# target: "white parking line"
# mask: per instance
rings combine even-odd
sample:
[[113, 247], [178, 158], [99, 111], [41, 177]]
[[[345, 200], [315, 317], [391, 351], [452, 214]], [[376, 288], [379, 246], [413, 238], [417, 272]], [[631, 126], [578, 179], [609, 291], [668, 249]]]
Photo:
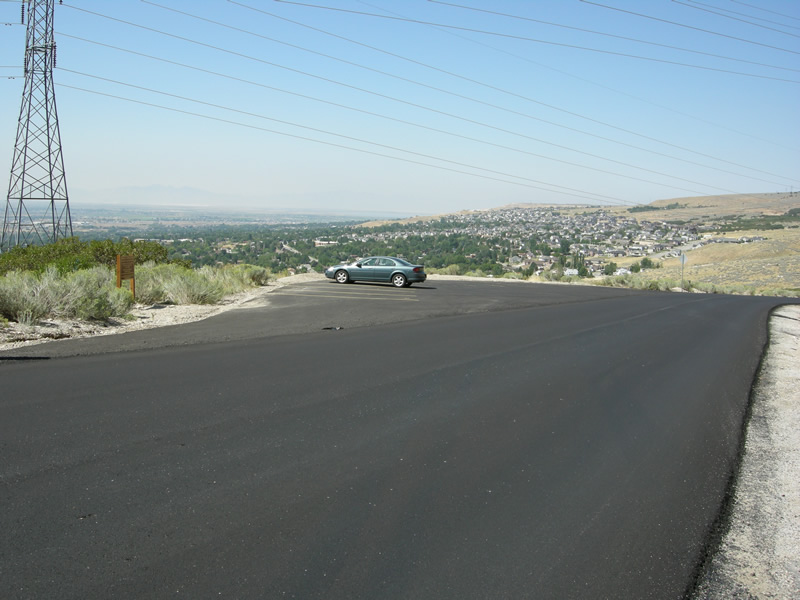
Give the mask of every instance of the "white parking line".
[[312, 293], [280, 292], [280, 295], [285, 296], [321, 297], [327, 298], [350, 299], [383, 300], [405, 302], [418, 302], [419, 300], [415, 297], [402, 296], [378, 295], [366, 293], [343, 291], [336, 293]]

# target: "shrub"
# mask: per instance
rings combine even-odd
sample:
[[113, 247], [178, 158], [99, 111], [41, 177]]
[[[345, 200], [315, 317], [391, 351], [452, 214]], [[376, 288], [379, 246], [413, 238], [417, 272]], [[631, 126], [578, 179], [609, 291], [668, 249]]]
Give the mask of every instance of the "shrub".
[[462, 275], [465, 271], [463, 265], [455, 264], [451, 264], [447, 266], [442, 268], [426, 268], [426, 270], [429, 274], [452, 275]]
[[205, 267], [198, 272], [179, 265], [169, 264], [155, 265], [150, 263], [137, 270], [136, 281], [137, 300], [146, 304], [164, 303], [171, 304], [212, 304], [220, 301], [224, 294], [223, 286], [216, 281], [209, 280], [208, 276], [203, 274]]
[[61, 276], [55, 266], [51, 265], [43, 273], [14, 271], [0, 278], [0, 313], [5, 318], [25, 324], [33, 324], [47, 317], [59, 317], [102, 320], [127, 314], [134, 302], [128, 290], [115, 288], [113, 271], [105, 267], [97, 267]]
[[117, 243], [110, 240], [82, 242], [76, 237], [62, 239], [50, 244], [40, 246], [16, 247], [0, 255], [0, 275], [12, 271], [30, 271], [41, 273], [51, 266], [55, 267], [59, 273], [63, 274], [102, 265], [115, 268], [117, 254], [133, 255], [137, 265], [150, 261], [157, 263], [167, 262], [168, 250], [158, 242], [146, 241], [134, 241], [124, 238]]
[[24, 324], [33, 324], [50, 314], [52, 307], [51, 298], [42, 284], [40, 276], [36, 273], [24, 271], [20, 272], [13, 271], [0, 278], [0, 313], [5, 318]]
[[175, 304], [216, 304], [224, 297], [224, 288], [219, 282], [211, 280], [196, 271], [185, 270], [182, 277], [176, 277], [165, 282], [166, 297], [169, 302]]
[[157, 242], [144, 240], [132, 241], [126, 237], [115, 243], [109, 240], [89, 242], [89, 249], [96, 262], [115, 268], [117, 255], [133, 255], [137, 266], [146, 262], [163, 263], [167, 262], [168, 256], [168, 249]]
[[201, 275], [206, 278], [211, 282], [216, 282], [222, 287], [224, 294], [231, 294], [240, 292], [251, 288], [255, 286], [261, 286], [266, 284], [269, 280], [270, 275], [268, 269], [252, 265], [227, 265], [220, 267], [203, 266], [198, 272]]
[[56, 316], [60, 316], [90, 320], [106, 320], [111, 317], [123, 316], [128, 313], [134, 302], [133, 297], [126, 288], [116, 288], [114, 271], [106, 267], [94, 267], [94, 268], [71, 273], [61, 279], [57, 285], [60, 289], [61, 293], [54, 309]]
[[[33, 324], [47, 317], [57, 317], [101, 320], [125, 316], [133, 305], [134, 299], [127, 288], [115, 288], [115, 272], [107, 266], [97, 266], [76, 271], [62, 271], [56, 261], [51, 263], [42, 271], [12, 271], [0, 277], [0, 318], [27, 324]], [[178, 264], [156, 264], [152, 260], [136, 269], [136, 283], [137, 301], [148, 304], [162, 303], [179, 304], [216, 304], [225, 296], [268, 283], [270, 276], [268, 269], [251, 265], [241, 265], [222, 267], [205, 267], [197, 271]]]

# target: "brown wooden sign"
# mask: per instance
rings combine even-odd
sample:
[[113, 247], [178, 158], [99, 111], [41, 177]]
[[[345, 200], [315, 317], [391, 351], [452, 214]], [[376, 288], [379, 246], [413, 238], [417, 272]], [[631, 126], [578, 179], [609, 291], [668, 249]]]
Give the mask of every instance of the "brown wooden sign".
[[121, 288], [122, 281], [126, 280], [130, 281], [130, 290], [135, 299], [135, 260], [133, 255], [117, 255], [116, 260], [116, 273], [117, 279], [116, 284], [117, 288]]

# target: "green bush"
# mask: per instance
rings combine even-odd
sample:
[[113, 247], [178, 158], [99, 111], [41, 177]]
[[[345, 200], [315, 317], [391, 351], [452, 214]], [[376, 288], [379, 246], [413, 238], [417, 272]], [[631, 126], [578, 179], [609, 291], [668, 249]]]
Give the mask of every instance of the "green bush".
[[117, 255], [133, 255], [137, 265], [149, 261], [164, 263], [168, 261], [168, 250], [156, 241], [134, 241], [124, 238], [117, 243], [110, 240], [82, 242], [76, 237], [60, 239], [54, 243], [40, 246], [16, 247], [0, 255], [0, 275], [13, 271], [30, 271], [42, 273], [49, 267], [53, 266], [62, 274], [91, 268], [100, 265], [115, 268]]

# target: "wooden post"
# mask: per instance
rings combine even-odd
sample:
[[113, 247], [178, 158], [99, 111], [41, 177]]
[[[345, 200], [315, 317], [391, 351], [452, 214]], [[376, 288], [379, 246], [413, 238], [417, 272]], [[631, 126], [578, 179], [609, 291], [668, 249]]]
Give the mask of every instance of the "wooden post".
[[126, 280], [130, 280], [130, 290], [135, 300], [135, 259], [133, 255], [116, 255], [116, 273], [117, 279], [116, 284], [117, 288], [121, 288], [122, 281]]

